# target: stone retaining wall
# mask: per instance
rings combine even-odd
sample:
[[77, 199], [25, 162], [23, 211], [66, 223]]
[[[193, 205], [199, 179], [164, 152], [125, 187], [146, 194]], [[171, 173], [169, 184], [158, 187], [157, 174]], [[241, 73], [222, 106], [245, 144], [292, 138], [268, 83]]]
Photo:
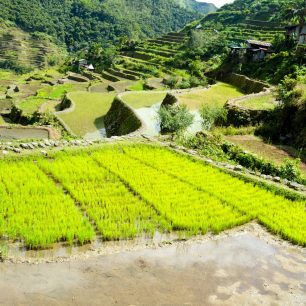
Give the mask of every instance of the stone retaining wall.
[[208, 75], [209, 77], [216, 78], [217, 80], [225, 82], [230, 84], [240, 89], [243, 93], [247, 94], [258, 93], [263, 91], [268, 88], [270, 88], [268, 84], [261, 81], [251, 79], [246, 76], [234, 73], [227, 73], [223, 71], [217, 71], [219, 72]]
[[269, 115], [270, 115], [271, 111], [267, 110], [257, 110], [249, 109], [246, 107], [242, 106], [239, 102], [248, 100], [255, 97], [259, 97], [271, 94], [271, 91], [265, 91], [263, 92], [249, 95], [227, 101], [224, 107], [228, 110], [227, 121], [228, 124], [236, 126], [240, 126], [255, 125], [268, 119]]
[[117, 95], [114, 100], [110, 109], [106, 115], [104, 120], [106, 131], [108, 137], [116, 136], [120, 136], [129, 134], [139, 132], [144, 128], [144, 124], [138, 117], [135, 113], [133, 109], [129, 106]]

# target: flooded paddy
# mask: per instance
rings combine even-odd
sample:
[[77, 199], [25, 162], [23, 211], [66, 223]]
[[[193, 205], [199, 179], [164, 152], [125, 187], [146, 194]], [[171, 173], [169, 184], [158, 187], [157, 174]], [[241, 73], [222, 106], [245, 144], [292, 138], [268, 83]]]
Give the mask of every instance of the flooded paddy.
[[29, 263], [18, 264], [10, 262], [0, 263], [0, 305], [305, 305], [306, 297], [306, 249], [294, 246], [269, 234], [257, 224], [253, 223], [234, 230], [227, 231], [218, 236], [207, 236], [193, 238], [187, 241], [166, 240], [166, 238], [158, 238], [149, 243], [144, 241], [126, 242], [93, 246], [89, 249], [67, 260], [59, 257], [57, 261], [37, 262], [29, 260]]

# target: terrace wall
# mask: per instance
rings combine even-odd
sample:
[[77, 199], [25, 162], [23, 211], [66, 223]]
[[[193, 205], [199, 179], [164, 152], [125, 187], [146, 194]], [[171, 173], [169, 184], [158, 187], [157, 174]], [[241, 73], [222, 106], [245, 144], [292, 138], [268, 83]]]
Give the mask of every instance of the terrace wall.
[[108, 137], [116, 136], [120, 136], [130, 134], [140, 130], [143, 126], [142, 122], [135, 113], [132, 108], [127, 105], [121, 98], [117, 96], [114, 100], [111, 107], [109, 111], [106, 115], [104, 119], [105, 129], [106, 127], [106, 132]]
[[244, 93], [246, 94], [259, 93], [270, 87], [267, 83], [260, 81], [251, 79], [246, 76], [234, 73], [226, 73], [223, 71], [218, 71], [218, 72], [208, 76], [212, 77], [216, 79], [230, 84], [238, 88]]
[[257, 97], [268, 95], [270, 94], [270, 91], [265, 91], [263, 92], [229, 100], [224, 107], [228, 110], [227, 120], [227, 124], [236, 126], [240, 126], [255, 125], [268, 119], [269, 115], [270, 115], [271, 111], [267, 110], [259, 110], [249, 109], [241, 105], [240, 102], [245, 101], [252, 98]]

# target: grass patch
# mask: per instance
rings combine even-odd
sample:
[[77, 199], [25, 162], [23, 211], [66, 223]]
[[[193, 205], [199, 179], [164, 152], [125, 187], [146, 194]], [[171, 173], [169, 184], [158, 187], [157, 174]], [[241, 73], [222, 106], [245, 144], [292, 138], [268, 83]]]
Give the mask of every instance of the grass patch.
[[135, 91], [143, 91], [144, 89], [144, 83], [145, 85], [144, 81], [141, 80], [136, 83], [128, 87], [128, 90]]
[[223, 83], [219, 83], [208, 89], [199, 90], [195, 92], [191, 92], [183, 93], [178, 96], [181, 102], [187, 106], [189, 110], [196, 110], [200, 109], [202, 105], [206, 104], [221, 107], [223, 107], [226, 102], [230, 99], [237, 98], [244, 95], [235, 87], [231, 85]]
[[66, 93], [77, 91], [86, 90], [87, 86], [88, 85], [75, 84], [71, 84], [67, 83], [67, 84], [58, 85], [54, 86], [49, 86], [42, 89], [38, 90], [37, 95], [37, 97], [47, 99], [53, 100], [58, 99], [62, 99]]
[[49, 101], [54, 101], [54, 100], [59, 102], [63, 98], [66, 93], [71, 92], [82, 90], [86, 90], [86, 85], [74, 84], [62, 84], [64, 85], [48, 86], [44, 87], [40, 89], [37, 91], [37, 95], [29, 97], [19, 103], [19, 107], [27, 114], [31, 114], [38, 110], [41, 106], [43, 104]]
[[246, 99], [238, 102], [240, 106], [253, 110], [270, 110], [274, 109], [276, 105], [274, 96], [272, 95], [274, 94], [267, 94], [269, 95], [255, 97], [249, 98]]
[[6, 123], [3, 117], [2, 116], [1, 114], [0, 117], [0, 125], [5, 125]]
[[136, 109], [144, 107], [150, 107], [155, 104], [162, 102], [166, 95], [166, 92], [162, 93], [158, 92], [154, 92], [148, 91], [149, 92], [133, 93], [129, 93], [125, 94], [122, 98], [127, 104]]
[[35, 96], [30, 96], [30, 97], [26, 99], [18, 105], [19, 107], [23, 112], [27, 114], [31, 114], [38, 110], [41, 105], [46, 102], [46, 99], [42, 98], [39, 98]]
[[65, 113], [59, 115], [71, 129], [76, 135], [83, 136], [87, 133], [93, 132], [104, 127], [104, 117], [110, 108], [116, 94], [114, 93], [101, 93], [79, 92], [73, 92], [69, 94], [69, 98], [74, 102], [75, 108], [73, 112]]

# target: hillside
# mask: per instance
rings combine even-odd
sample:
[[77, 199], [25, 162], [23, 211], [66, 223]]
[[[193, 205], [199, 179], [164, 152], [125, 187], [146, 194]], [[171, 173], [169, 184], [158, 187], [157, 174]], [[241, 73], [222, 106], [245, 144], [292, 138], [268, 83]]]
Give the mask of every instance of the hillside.
[[194, 11], [205, 14], [209, 13], [214, 12], [217, 10], [217, 7], [213, 4], [212, 3], [198, 2], [194, 0], [177, 0], [178, 4], [182, 7], [189, 10]]
[[12, 1], [8, 0], [0, 0], [0, 18], [11, 21], [24, 30], [30, 32], [42, 32], [52, 36], [65, 43], [71, 49], [78, 49], [92, 42], [106, 43], [118, 41], [119, 37], [139, 38], [152, 37], [166, 32], [178, 30], [187, 23], [214, 9], [211, 5], [199, 4], [192, 0], [185, 1], [167, 0], [169, 1], [153, 0], [106, 0], [102, 1], [94, 0], [87, 1], [79, 0], [71, 1], [51, 0], [29, 0], [25, 1], [21, 0]]
[[9, 69], [13, 70], [19, 73], [24, 73], [34, 68], [38, 68], [42, 69], [49, 65], [53, 66], [61, 62], [62, 59], [65, 54], [64, 47], [57, 46], [54, 42], [52, 38], [40, 33], [28, 33], [9, 23], [0, 22], [0, 68]]
[[286, 21], [290, 20], [292, 16], [290, 13], [290, 9], [294, 10], [302, 7], [303, 0], [235, 0], [232, 4], [228, 4], [221, 7], [218, 11], [203, 18], [202, 21], [203, 24], [218, 23], [225, 25], [236, 24], [241, 22], [244, 23], [244, 22], [260, 26], [268, 22], [275, 25], [286, 24]]

